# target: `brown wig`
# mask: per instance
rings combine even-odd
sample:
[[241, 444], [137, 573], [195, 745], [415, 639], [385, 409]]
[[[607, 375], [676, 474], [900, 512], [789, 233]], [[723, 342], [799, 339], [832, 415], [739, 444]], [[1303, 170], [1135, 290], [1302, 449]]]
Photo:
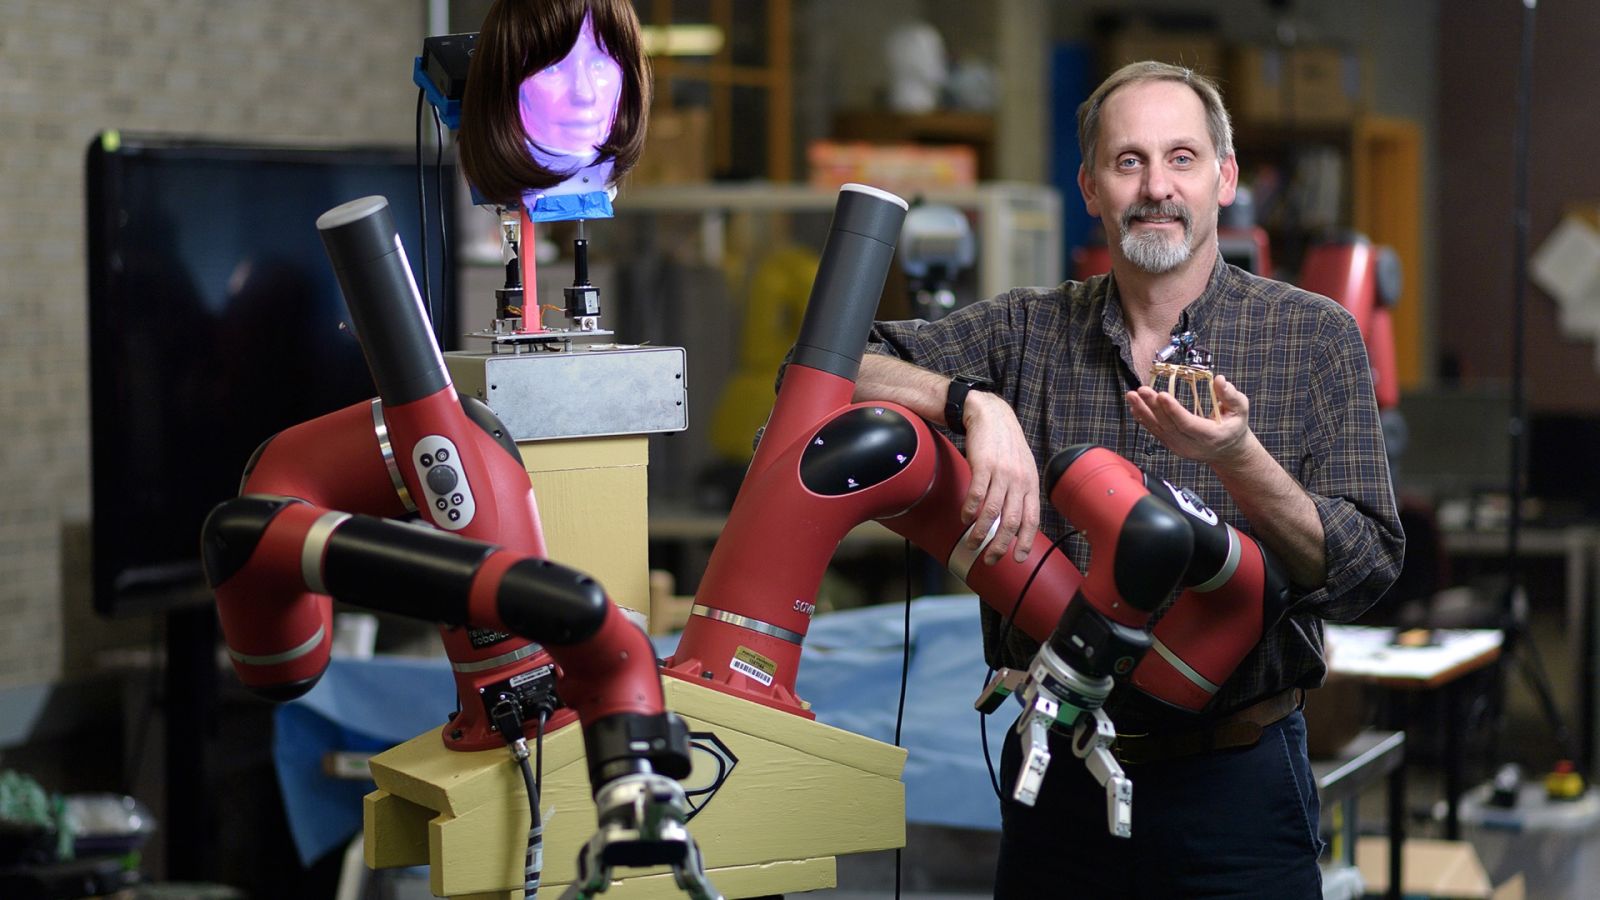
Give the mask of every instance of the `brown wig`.
[[622, 67], [622, 84], [611, 131], [595, 162], [613, 161], [612, 180], [620, 180], [637, 161], [643, 149], [651, 92], [651, 76], [638, 21], [630, 0], [495, 0], [484, 20], [470, 67], [463, 98], [459, 139], [459, 160], [467, 179], [485, 199], [504, 206], [517, 206], [525, 190], [552, 188], [573, 173], [548, 169], [534, 158], [519, 112], [520, 88], [527, 78], [565, 57], [576, 42], [586, 17], [591, 17], [596, 40]]

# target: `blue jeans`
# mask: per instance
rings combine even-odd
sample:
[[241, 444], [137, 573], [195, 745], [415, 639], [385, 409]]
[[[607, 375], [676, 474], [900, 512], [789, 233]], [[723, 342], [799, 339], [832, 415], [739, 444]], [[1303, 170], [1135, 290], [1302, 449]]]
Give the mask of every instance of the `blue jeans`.
[[1261, 898], [1265, 900], [1321, 900], [1319, 802], [1307, 752], [1303, 715], [1298, 711], [1265, 729], [1256, 746], [1125, 768], [1133, 783], [1132, 838], [1117, 838], [1108, 833], [1104, 790], [1072, 753], [1068, 737], [1051, 735], [1052, 763], [1034, 807], [1022, 806], [1009, 798], [1020, 763], [1020, 741], [1014, 729], [1008, 733], [1002, 756], [1002, 831], [995, 890], [996, 900], [1041, 900], [1045, 898], [1188, 900], [1195, 898]]

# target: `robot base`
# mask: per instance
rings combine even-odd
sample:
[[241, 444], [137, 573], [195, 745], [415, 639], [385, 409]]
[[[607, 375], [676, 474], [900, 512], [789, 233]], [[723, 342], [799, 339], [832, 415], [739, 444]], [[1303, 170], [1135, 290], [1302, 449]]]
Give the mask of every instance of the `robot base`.
[[[703, 852], [710, 881], [730, 899], [830, 888], [836, 884], [835, 856], [902, 847], [905, 841], [903, 768], [907, 751], [678, 679], [665, 679], [667, 704], [690, 724], [694, 746], [694, 772], [683, 784], [696, 811], [688, 824]], [[437, 732], [430, 731], [372, 758], [371, 767], [378, 789], [364, 799], [366, 862], [374, 868], [429, 864], [432, 893], [441, 897], [520, 898], [524, 849], [529, 817], [521, 778], [507, 751], [449, 752], [442, 747]], [[579, 728], [569, 726], [545, 737], [542, 809], [545, 823], [543, 889], [557, 895], [573, 880], [578, 851], [594, 832], [596, 822]], [[629, 900], [682, 897], [665, 868], [623, 871], [605, 896]]]

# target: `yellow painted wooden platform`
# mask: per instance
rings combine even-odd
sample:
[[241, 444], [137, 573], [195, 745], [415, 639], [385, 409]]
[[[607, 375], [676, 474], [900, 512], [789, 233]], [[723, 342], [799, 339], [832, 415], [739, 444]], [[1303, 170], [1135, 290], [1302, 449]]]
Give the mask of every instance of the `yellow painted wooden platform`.
[[[729, 899], [834, 887], [834, 856], [900, 847], [905, 840], [903, 770], [906, 751], [855, 734], [741, 700], [680, 679], [667, 678], [667, 700], [697, 735], [713, 735], [737, 761], [689, 823], [714, 883]], [[521, 777], [507, 750], [457, 753], [444, 748], [437, 731], [429, 731], [370, 760], [378, 789], [364, 799], [367, 865], [377, 868], [429, 864], [433, 892], [442, 897], [508, 898], [519, 894], [529, 813]], [[542, 812], [545, 824], [544, 884], [557, 893], [573, 880], [578, 851], [596, 829], [580, 729], [573, 724], [545, 738]], [[623, 871], [606, 896], [633, 900], [682, 896], [664, 869]], [[686, 789], [710, 784], [719, 764], [710, 754], [698, 752]]]

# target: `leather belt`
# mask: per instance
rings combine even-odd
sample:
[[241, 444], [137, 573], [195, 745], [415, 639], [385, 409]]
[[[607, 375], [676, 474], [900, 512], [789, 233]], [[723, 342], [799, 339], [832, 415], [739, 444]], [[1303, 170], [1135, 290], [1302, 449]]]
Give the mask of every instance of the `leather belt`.
[[1140, 765], [1194, 756], [1219, 750], [1251, 747], [1258, 743], [1264, 729], [1303, 707], [1304, 689], [1290, 688], [1213, 721], [1203, 728], [1165, 734], [1118, 735], [1111, 752], [1123, 765]]

